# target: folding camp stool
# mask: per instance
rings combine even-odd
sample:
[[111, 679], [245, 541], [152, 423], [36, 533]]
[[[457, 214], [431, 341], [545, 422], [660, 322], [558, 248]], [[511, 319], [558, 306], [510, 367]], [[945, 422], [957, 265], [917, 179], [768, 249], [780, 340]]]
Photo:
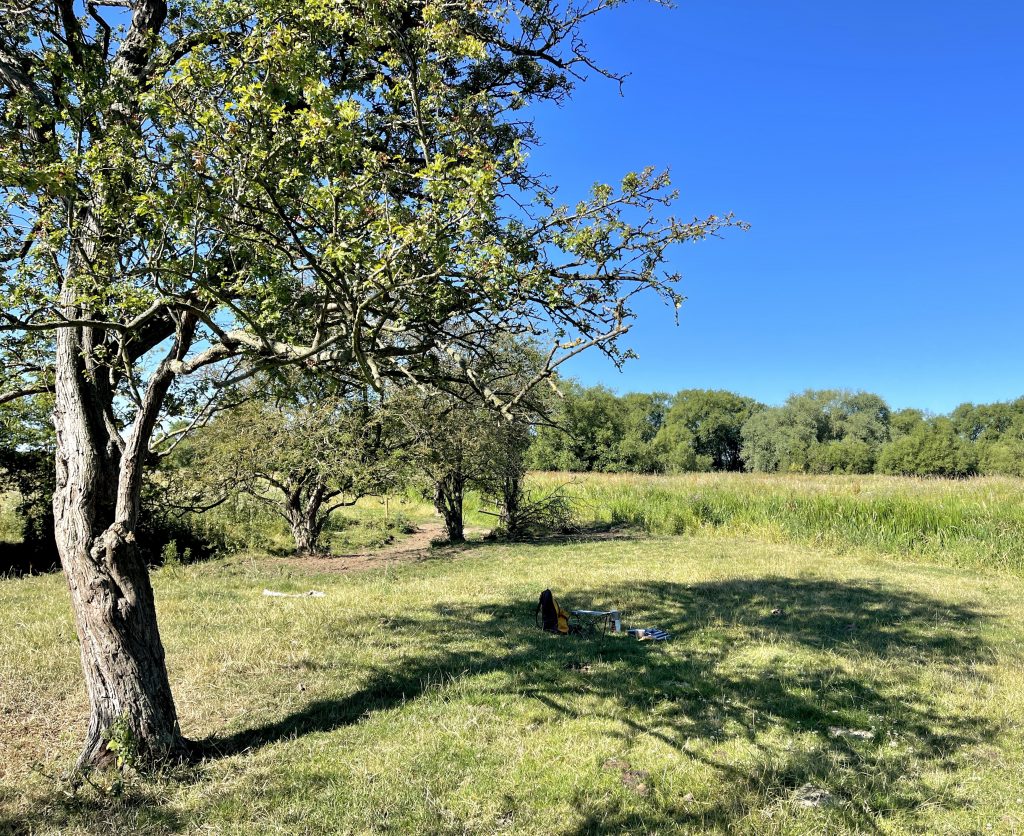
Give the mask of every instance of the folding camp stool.
[[614, 632], [616, 622], [621, 626], [621, 613], [616, 610], [607, 611], [589, 610], [572, 610], [570, 614], [578, 620], [581, 631], [590, 634]]

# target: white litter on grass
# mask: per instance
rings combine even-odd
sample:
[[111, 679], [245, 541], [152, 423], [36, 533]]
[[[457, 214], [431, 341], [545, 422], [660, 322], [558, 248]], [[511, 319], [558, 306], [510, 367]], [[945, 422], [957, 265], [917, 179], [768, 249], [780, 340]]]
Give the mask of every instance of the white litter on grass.
[[821, 788], [816, 787], [808, 783], [796, 790], [793, 796], [793, 800], [797, 805], [810, 808], [831, 806], [835, 803], [835, 799], [833, 795]]
[[305, 597], [324, 597], [325, 593], [321, 591], [313, 590], [303, 593], [287, 593], [265, 589], [261, 592], [263, 596], [272, 597], [304, 598]]
[[874, 730], [850, 729], [839, 727], [829, 727], [829, 733], [831, 737], [837, 738], [841, 737], [846, 738], [852, 738], [868, 740], [873, 740], [875, 736]]

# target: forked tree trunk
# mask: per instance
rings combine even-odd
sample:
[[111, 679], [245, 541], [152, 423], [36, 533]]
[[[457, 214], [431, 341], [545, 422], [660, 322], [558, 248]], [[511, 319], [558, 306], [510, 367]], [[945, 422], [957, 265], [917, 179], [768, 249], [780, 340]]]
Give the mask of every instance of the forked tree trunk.
[[[86, 369], [82, 342], [76, 329], [62, 329], [57, 336], [55, 424], [57, 445], [54, 505], [56, 541], [70, 591], [90, 709], [90, 720], [79, 768], [111, 764], [121, 746], [145, 764], [161, 759], [183, 745], [168, 677], [148, 571], [135, 545], [134, 532], [138, 516], [142, 458], [153, 424], [144, 408], [128, 441], [122, 441], [113, 424], [112, 397], [99, 376]], [[152, 382], [146, 400], [161, 401], [171, 378], [168, 373]]]
[[325, 489], [318, 486], [303, 503], [301, 488], [296, 488], [293, 493], [286, 495], [285, 516], [296, 544], [296, 552], [301, 555], [312, 555], [321, 553], [319, 539], [326, 520], [320, 516]]
[[464, 502], [465, 478], [463, 474], [458, 472], [449, 472], [435, 482], [435, 496], [434, 503], [437, 510], [443, 517], [448, 538], [450, 543], [460, 543], [465, 542], [463, 506]]
[[297, 553], [303, 555], [311, 555], [320, 553], [321, 549], [319, 541], [322, 526], [316, 521], [301, 511], [293, 515], [289, 511], [288, 521], [296, 546]]

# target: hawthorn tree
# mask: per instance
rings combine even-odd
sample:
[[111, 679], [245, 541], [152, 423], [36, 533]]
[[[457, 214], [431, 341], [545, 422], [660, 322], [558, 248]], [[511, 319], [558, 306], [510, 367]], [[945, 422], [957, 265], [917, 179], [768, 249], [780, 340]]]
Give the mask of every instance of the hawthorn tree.
[[465, 541], [464, 520], [464, 504], [466, 493], [480, 482], [493, 464], [492, 454], [507, 427], [522, 427], [521, 421], [504, 419], [482, 404], [465, 402], [446, 394], [440, 393], [426, 398], [415, 408], [407, 411], [406, 425], [413, 442], [410, 451], [412, 464], [425, 481], [424, 492], [443, 519], [446, 535], [451, 544]]
[[289, 524], [298, 554], [317, 554], [320, 550], [320, 536], [333, 511], [353, 505], [362, 497], [386, 491], [395, 484], [400, 443], [394, 419], [386, 412], [379, 396], [365, 385], [339, 394], [305, 392], [274, 401], [253, 398], [223, 413], [191, 436], [171, 476], [185, 507], [212, 507], [232, 495], [245, 494], [259, 501]]
[[177, 415], [197, 424], [217, 406], [220, 390], [268, 366], [292, 365], [325, 373], [352, 369], [377, 388], [396, 378], [427, 387], [464, 386], [505, 413], [515, 409], [521, 395], [499, 400], [475, 379], [472, 360], [480, 342], [499, 332], [549, 339], [548, 359], [524, 392], [571, 355], [595, 346], [621, 361], [635, 294], [650, 290], [678, 305], [673, 275], [664, 270], [667, 249], [732, 224], [730, 217], [681, 222], [660, 211], [672, 200], [667, 177], [650, 171], [625, 175], [620, 187], [596, 186], [589, 198], [566, 207], [526, 163], [535, 136], [526, 108], [535, 101], [565, 101], [575, 81], [594, 66], [581, 45], [580, 26], [614, 0], [581, 3], [400, 0], [371, 5], [343, 0], [24, 0], [5, 9], [0, 28], [0, 211], [2, 401], [52, 391], [56, 440], [55, 533], [76, 622], [91, 713], [80, 766], [111, 762], [105, 738], [114, 725], [130, 732], [142, 764], [183, 749], [146, 565], [135, 546], [144, 469], [169, 438], [156, 431]]
[[471, 371], [476, 384], [485, 390], [493, 401], [504, 404], [516, 400], [516, 406], [501, 413], [473, 395], [473, 390], [466, 386], [433, 393], [414, 390], [403, 393], [395, 411], [401, 415], [408, 446], [407, 459], [426, 479], [429, 494], [438, 513], [442, 516], [449, 541], [456, 544], [464, 541], [464, 501], [467, 490], [474, 488], [493, 495], [496, 487], [507, 474], [525, 473], [525, 461], [533, 424], [546, 419], [550, 394], [545, 390], [536, 391], [524, 388], [544, 366], [544, 359], [530, 343], [497, 338], [489, 345], [481, 344]]

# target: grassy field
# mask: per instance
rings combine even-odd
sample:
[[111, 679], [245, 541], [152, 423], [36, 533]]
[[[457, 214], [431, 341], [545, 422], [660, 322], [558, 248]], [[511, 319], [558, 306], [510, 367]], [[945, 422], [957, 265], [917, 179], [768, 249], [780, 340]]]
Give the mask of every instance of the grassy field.
[[533, 476], [535, 486], [548, 490], [562, 485], [575, 499], [585, 524], [625, 525], [652, 534], [700, 533], [705, 535], [752, 536], [771, 542], [788, 542], [823, 546], [833, 549], [861, 548], [876, 552], [980, 569], [1024, 573], [1024, 480], [991, 476], [962, 481], [879, 476], [819, 476], [744, 474], [694, 474], [677, 476], [591, 475], [547, 473]]
[[[329, 573], [255, 553], [154, 571], [163, 634], [184, 733], [207, 744], [208, 758], [149, 777], [98, 775], [77, 789], [60, 777], [73, 762], [87, 716], [63, 578], [55, 575], [0, 581], [0, 832], [125, 833], [801, 833], [1024, 833], [1024, 583], [1005, 562], [977, 572], [980, 547], [961, 533], [946, 556], [927, 536], [887, 555], [883, 539], [856, 541], [857, 525], [824, 527], [819, 536], [790, 526], [804, 502], [922, 503], [919, 520], [956, 509], [994, 507], [983, 524], [1013, 513], [1013, 482], [923, 483], [888, 480], [775, 480], [698, 477], [647, 481], [609, 476], [573, 484], [597, 522], [656, 526], [669, 510], [642, 499], [674, 490], [685, 515], [697, 493], [714, 507], [754, 503], [748, 514], [684, 527], [685, 534], [435, 549], [418, 560], [358, 573]], [[533, 627], [535, 599], [547, 585], [572, 607], [621, 607], [628, 625], [668, 628], [675, 638], [657, 646], [620, 637], [558, 638]], [[794, 514], [756, 527], [758, 496], [790, 495]], [[324, 598], [265, 598], [261, 590], [323, 590]]]

